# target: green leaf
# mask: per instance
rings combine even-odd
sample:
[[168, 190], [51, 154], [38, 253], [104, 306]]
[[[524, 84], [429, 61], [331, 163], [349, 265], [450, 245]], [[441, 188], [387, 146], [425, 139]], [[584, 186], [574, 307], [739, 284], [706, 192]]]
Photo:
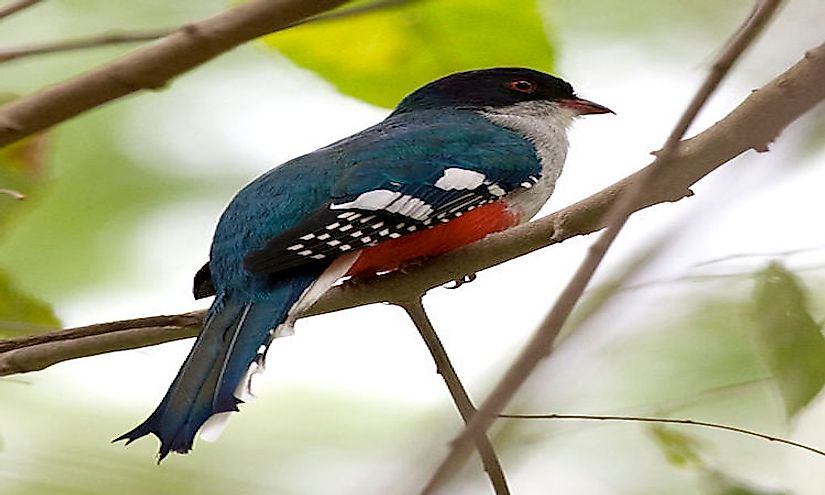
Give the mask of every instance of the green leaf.
[[270, 35], [264, 39], [266, 44], [279, 50], [297, 64], [312, 70], [332, 83], [342, 92], [379, 106], [392, 107], [406, 94], [429, 81], [456, 71], [495, 66], [525, 66], [547, 71], [552, 68], [553, 51], [534, 0], [514, 0], [507, 2], [496, 0], [453, 0], [449, 2], [420, 1], [401, 7], [380, 10], [339, 20], [312, 23]]
[[655, 424], [648, 427], [654, 438], [661, 449], [669, 463], [680, 468], [687, 468], [699, 474], [698, 482], [702, 494], [709, 495], [788, 495], [784, 492], [767, 491], [753, 486], [744, 481], [738, 480], [723, 472], [716, 469], [703, 459], [701, 455], [702, 443], [697, 437], [686, 434], [666, 425]]
[[654, 424], [649, 427], [650, 432], [669, 463], [676, 466], [681, 467], [702, 466], [702, 461], [699, 451], [702, 443], [696, 438], [687, 434], [680, 432], [673, 428], [658, 424]]
[[804, 289], [796, 277], [779, 264], [773, 263], [758, 274], [753, 301], [754, 334], [762, 356], [775, 378], [788, 415], [793, 416], [814, 397], [825, 384], [825, 339], [808, 310]]
[[12, 283], [4, 272], [0, 271], [0, 338], [8, 338], [20, 335], [31, 334], [60, 327], [60, 322], [53, 312], [51, 307], [46, 303], [17, 289]]

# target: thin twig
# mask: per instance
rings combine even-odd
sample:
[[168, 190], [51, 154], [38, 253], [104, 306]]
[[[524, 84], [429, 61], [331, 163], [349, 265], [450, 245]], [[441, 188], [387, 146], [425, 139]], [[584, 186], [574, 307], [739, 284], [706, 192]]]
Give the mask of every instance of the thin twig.
[[0, 376], [42, 369], [61, 361], [127, 349], [157, 344], [180, 338], [197, 335], [202, 325], [202, 312], [195, 312], [181, 315], [152, 317], [93, 325], [50, 333], [5, 340], [0, 340]]
[[793, 256], [799, 254], [805, 254], [813, 252], [825, 250], [825, 244], [815, 245], [817, 246], [778, 251], [755, 252], [747, 253], [736, 253], [705, 260], [693, 264], [690, 268], [699, 268], [714, 264], [723, 263], [736, 260], [752, 258], [763, 258], [768, 257], [772, 258], [787, 257]]
[[[470, 398], [451, 362], [425, 310], [420, 296], [414, 299], [395, 303], [404, 309], [418, 330], [433, 358], [436, 365], [437, 373], [441, 375], [465, 424], [469, 422], [476, 411], [475, 407]], [[510, 493], [505, 476], [494, 449], [486, 433], [482, 433], [473, 440], [481, 458], [484, 468], [497, 495], [506, 495]]]
[[[635, 284], [624, 285], [617, 290], [624, 292], [644, 289], [658, 285], [662, 285], [682, 283], [703, 282], [742, 279], [751, 279], [755, 275], [753, 271], [746, 271], [742, 272], [737, 272], [721, 273], [701, 275], [686, 275], [652, 280]], [[822, 270], [825, 269], [825, 264], [815, 264], [808, 266], [794, 266], [793, 271], [796, 274]]]
[[77, 50], [82, 49], [155, 40], [169, 35], [172, 31], [165, 29], [158, 30], [127, 32], [112, 32], [76, 39], [42, 43], [16, 47], [0, 50], [0, 63], [3, 63], [29, 56]]
[[728, 42], [703, 83], [672, 131], [649, 171], [636, 184], [623, 194], [608, 216], [607, 228], [597, 242], [590, 247], [586, 257], [536, 332], [484, 402], [460, 436], [456, 438], [448, 455], [422, 490], [422, 495], [435, 493], [465, 460], [469, 454], [471, 439], [480, 432], [486, 431], [541, 361], [551, 354], [554, 341], [611, 245], [633, 211], [643, 192], [660, 171], [671, 164], [681, 139], [699, 111], [734, 63], [772, 16], [782, 0], [762, 0], [756, 6], [754, 11]]
[[697, 406], [707, 401], [712, 401], [716, 397], [730, 397], [745, 390], [746, 388], [767, 386], [771, 381], [775, 379], [773, 375], [765, 374], [767, 375], [742, 380], [735, 382], [724, 383], [719, 385], [701, 390], [688, 397], [670, 399], [665, 401], [657, 400], [653, 403], [646, 406], [649, 408], [654, 408], [661, 414], [674, 414], [678, 411]]
[[[9, 48], [0, 50], [0, 64], [30, 56], [57, 53], [92, 48], [156, 40], [173, 34], [176, 29], [158, 29], [157, 30], [130, 32], [110, 32], [77, 39], [43, 43]], [[381, 9], [390, 9], [420, 0], [379, 0], [369, 4], [326, 12], [315, 16], [297, 21], [281, 28], [282, 30], [310, 23], [338, 20], [368, 13]]]
[[41, 2], [43, 0], [19, 0], [4, 7], [0, 8], [0, 20], [10, 16], [18, 12], [28, 8], [36, 4]]
[[548, 419], [571, 420], [639, 422], [672, 424], [697, 426], [733, 432], [755, 437], [809, 451], [821, 456], [825, 457], [825, 451], [816, 448], [805, 444], [747, 429], [723, 424], [689, 419], [636, 416], [610, 415], [551, 414], [499, 414], [498, 418], [515, 419]]

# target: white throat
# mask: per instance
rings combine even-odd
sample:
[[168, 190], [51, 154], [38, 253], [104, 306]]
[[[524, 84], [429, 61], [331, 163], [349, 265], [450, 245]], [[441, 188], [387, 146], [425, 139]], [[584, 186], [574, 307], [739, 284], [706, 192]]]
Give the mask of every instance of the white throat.
[[522, 221], [526, 221], [537, 213], [553, 192], [557, 179], [561, 173], [568, 149], [567, 129], [578, 114], [573, 110], [548, 101], [518, 102], [508, 107], [488, 107], [479, 113], [496, 124], [516, 131], [533, 144], [540, 159], [542, 170], [540, 179], [532, 188], [516, 192], [507, 198], [509, 206], [517, 210]]

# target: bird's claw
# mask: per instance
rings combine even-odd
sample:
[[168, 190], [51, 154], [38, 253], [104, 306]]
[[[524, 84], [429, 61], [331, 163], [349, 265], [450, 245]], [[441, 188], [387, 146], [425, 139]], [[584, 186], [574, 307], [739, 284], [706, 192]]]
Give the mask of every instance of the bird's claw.
[[469, 273], [471, 274], [466, 274], [460, 278], [452, 280], [454, 284], [453, 286], [445, 286], [446, 289], [456, 289], [467, 283], [474, 281], [477, 277], [477, 273]]

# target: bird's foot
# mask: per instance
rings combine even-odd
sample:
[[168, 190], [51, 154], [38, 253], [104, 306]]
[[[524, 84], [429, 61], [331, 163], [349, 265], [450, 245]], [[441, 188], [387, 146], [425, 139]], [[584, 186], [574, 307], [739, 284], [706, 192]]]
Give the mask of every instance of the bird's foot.
[[449, 286], [445, 285], [444, 287], [447, 289], [456, 289], [467, 283], [473, 282], [477, 277], [477, 273], [469, 273], [471, 274], [466, 274], [460, 278], [455, 279], [452, 281], [455, 285]]

